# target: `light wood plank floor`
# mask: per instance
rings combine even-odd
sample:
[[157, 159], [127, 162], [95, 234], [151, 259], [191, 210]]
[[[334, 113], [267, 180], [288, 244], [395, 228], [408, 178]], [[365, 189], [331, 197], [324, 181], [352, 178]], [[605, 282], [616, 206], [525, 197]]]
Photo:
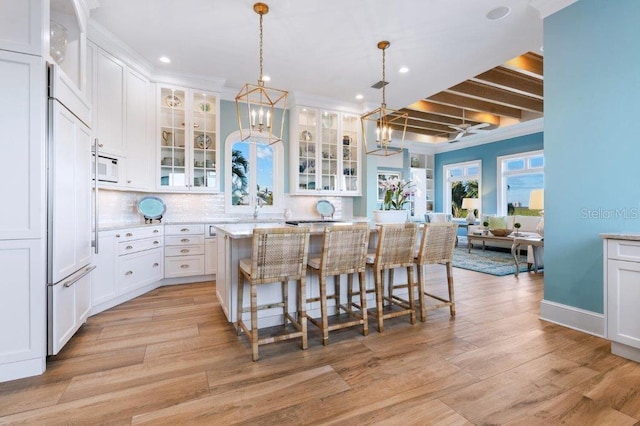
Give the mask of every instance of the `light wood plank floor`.
[[[541, 321], [538, 317], [543, 290], [543, 274], [496, 277], [454, 268], [457, 316], [451, 319], [446, 308], [428, 312], [427, 322], [410, 325], [406, 317], [385, 321], [385, 333], [378, 334], [372, 322], [369, 336], [364, 338], [356, 327], [330, 333], [330, 345], [323, 348], [318, 330], [311, 325], [309, 350], [299, 350], [299, 340], [261, 346], [261, 361], [252, 363], [248, 342], [227, 323], [216, 299], [212, 282], [161, 288], [89, 319], [63, 351], [49, 360], [45, 375], [0, 384], [0, 424], [30, 423], [37, 424], [255, 424], [259, 425], [290, 424], [602, 424], [633, 425], [640, 419], [640, 365], [610, 354], [610, 344], [605, 340]], [[429, 268], [429, 280], [438, 292], [445, 292], [444, 268], [435, 266]]]

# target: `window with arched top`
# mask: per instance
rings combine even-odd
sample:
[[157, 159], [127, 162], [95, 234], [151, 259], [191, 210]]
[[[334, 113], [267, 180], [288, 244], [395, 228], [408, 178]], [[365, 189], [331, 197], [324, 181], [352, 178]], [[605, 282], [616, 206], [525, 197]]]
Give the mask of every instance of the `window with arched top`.
[[226, 138], [225, 147], [225, 206], [227, 212], [248, 214], [254, 212], [257, 207], [266, 213], [281, 211], [284, 182], [283, 148], [282, 143], [271, 145], [266, 144], [266, 139], [256, 138], [241, 142], [239, 132], [234, 132]]

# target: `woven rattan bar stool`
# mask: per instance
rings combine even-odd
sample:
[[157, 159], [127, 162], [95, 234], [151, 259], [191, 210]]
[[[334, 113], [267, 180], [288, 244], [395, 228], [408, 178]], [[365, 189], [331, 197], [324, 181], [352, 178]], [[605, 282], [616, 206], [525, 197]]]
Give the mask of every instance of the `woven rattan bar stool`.
[[[413, 296], [413, 274], [414, 256], [418, 227], [417, 223], [404, 223], [400, 224], [384, 224], [379, 226], [378, 242], [375, 254], [368, 254], [367, 259], [367, 265], [372, 269], [374, 276], [376, 300], [376, 309], [369, 314], [376, 318], [379, 332], [384, 331], [383, 320], [403, 315], [410, 315], [411, 324], [415, 324], [415, 306]], [[394, 268], [406, 268], [408, 281], [407, 280], [408, 293], [407, 300], [402, 299], [393, 294], [394, 284]], [[383, 271], [388, 270], [388, 296], [384, 295]], [[385, 314], [384, 300], [389, 304]], [[394, 309], [399, 306], [400, 310]]]
[[[359, 325], [363, 327], [363, 335], [368, 335], [368, 326], [366, 306], [366, 285], [365, 278], [366, 260], [370, 229], [368, 223], [344, 226], [329, 226], [324, 229], [322, 251], [319, 257], [313, 257], [309, 259], [308, 266], [310, 270], [318, 275], [320, 296], [307, 299], [307, 303], [320, 301], [321, 311], [321, 318], [318, 320], [307, 314], [308, 321], [319, 327], [322, 333], [323, 344], [327, 345], [329, 340], [328, 333], [333, 330]], [[327, 300], [335, 300], [336, 313], [340, 314], [341, 310], [347, 313], [352, 320], [346, 321], [339, 321], [329, 326], [328, 319], [328, 305]], [[347, 274], [347, 300], [345, 304], [341, 304], [341, 293], [340, 278], [342, 274]], [[358, 273], [360, 303], [353, 303], [353, 276]], [[333, 276], [334, 288], [333, 295], [327, 295], [327, 278]]]
[[[420, 318], [422, 322], [426, 321], [426, 310], [433, 309], [449, 306], [451, 316], [455, 316], [455, 306], [452, 268], [452, 264], [457, 235], [458, 224], [449, 222], [446, 223], [435, 223], [427, 224], [423, 227], [420, 248], [415, 258], [415, 263], [417, 267], [419, 300], [421, 314]], [[427, 292], [426, 287], [425, 266], [429, 264], [444, 264], [446, 268], [449, 298], [447, 299]], [[425, 301], [425, 296], [437, 300], [438, 303], [427, 305]]]
[[[238, 288], [237, 330], [239, 335], [241, 330], [245, 332], [251, 344], [253, 361], [257, 361], [259, 357], [258, 346], [264, 344], [300, 337], [302, 341], [302, 349], [307, 349], [307, 325], [304, 298], [306, 298], [306, 267], [308, 258], [309, 234], [309, 228], [282, 227], [284, 228], [257, 228], [253, 230], [252, 251], [251, 258], [241, 259], [239, 263]], [[291, 332], [284, 332], [278, 335], [259, 338], [258, 329], [258, 310], [265, 307], [282, 307], [285, 329], [289, 320], [296, 330]], [[263, 306], [257, 306], [257, 293], [259, 285], [280, 282], [282, 289], [282, 302]], [[288, 312], [288, 284], [290, 280], [297, 280], [297, 319]], [[245, 279], [248, 283], [250, 290], [250, 305], [248, 309], [244, 307], [243, 298]], [[250, 312], [251, 329], [249, 329], [243, 320], [243, 312]]]

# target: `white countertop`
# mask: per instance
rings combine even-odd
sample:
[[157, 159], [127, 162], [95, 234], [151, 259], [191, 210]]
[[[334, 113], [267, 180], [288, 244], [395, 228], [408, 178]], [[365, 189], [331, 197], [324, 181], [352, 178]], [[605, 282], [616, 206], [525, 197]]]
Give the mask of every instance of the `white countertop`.
[[602, 233], [601, 232], [600, 237], [604, 239], [612, 239], [625, 240], [640, 241], [640, 233]]
[[[286, 226], [295, 226], [293, 225], [286, 225], [283, 221], [279, 223], [243, 223], [221, 224], [215, 226], [220, 232], [229, 236], [233, 239], [251, 237], [255, 228], [276, 228]], [[349, 225], [355, 223], [369, 222], [367, 218], [351, 218], [351, 219], [338, 222], [330, 222], [322, 223], [320, 222], [301, 225], [309, 228], [311, 234], [321, 234], [326, 226], [330, 225], [331, 226]], [[372, 229], [376, 226], [372, 225]]]

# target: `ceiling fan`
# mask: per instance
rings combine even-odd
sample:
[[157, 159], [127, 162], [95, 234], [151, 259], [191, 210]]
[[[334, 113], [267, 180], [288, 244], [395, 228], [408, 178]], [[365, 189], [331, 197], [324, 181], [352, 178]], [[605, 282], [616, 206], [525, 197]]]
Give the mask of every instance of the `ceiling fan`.
[[468, 124], [470, 123], [465, 123], [465, 109], [462, 110], [463, 113], [462, 122], [460, 125], [448, 125], [450, 127], [458, 132], [454, 138], [447, 142], [452, 143], [460, 141], [462, 137], [473, 134], [482, 132], [484, 128], [491, 125], [488, 123], [481, 123], [474, 125]]

